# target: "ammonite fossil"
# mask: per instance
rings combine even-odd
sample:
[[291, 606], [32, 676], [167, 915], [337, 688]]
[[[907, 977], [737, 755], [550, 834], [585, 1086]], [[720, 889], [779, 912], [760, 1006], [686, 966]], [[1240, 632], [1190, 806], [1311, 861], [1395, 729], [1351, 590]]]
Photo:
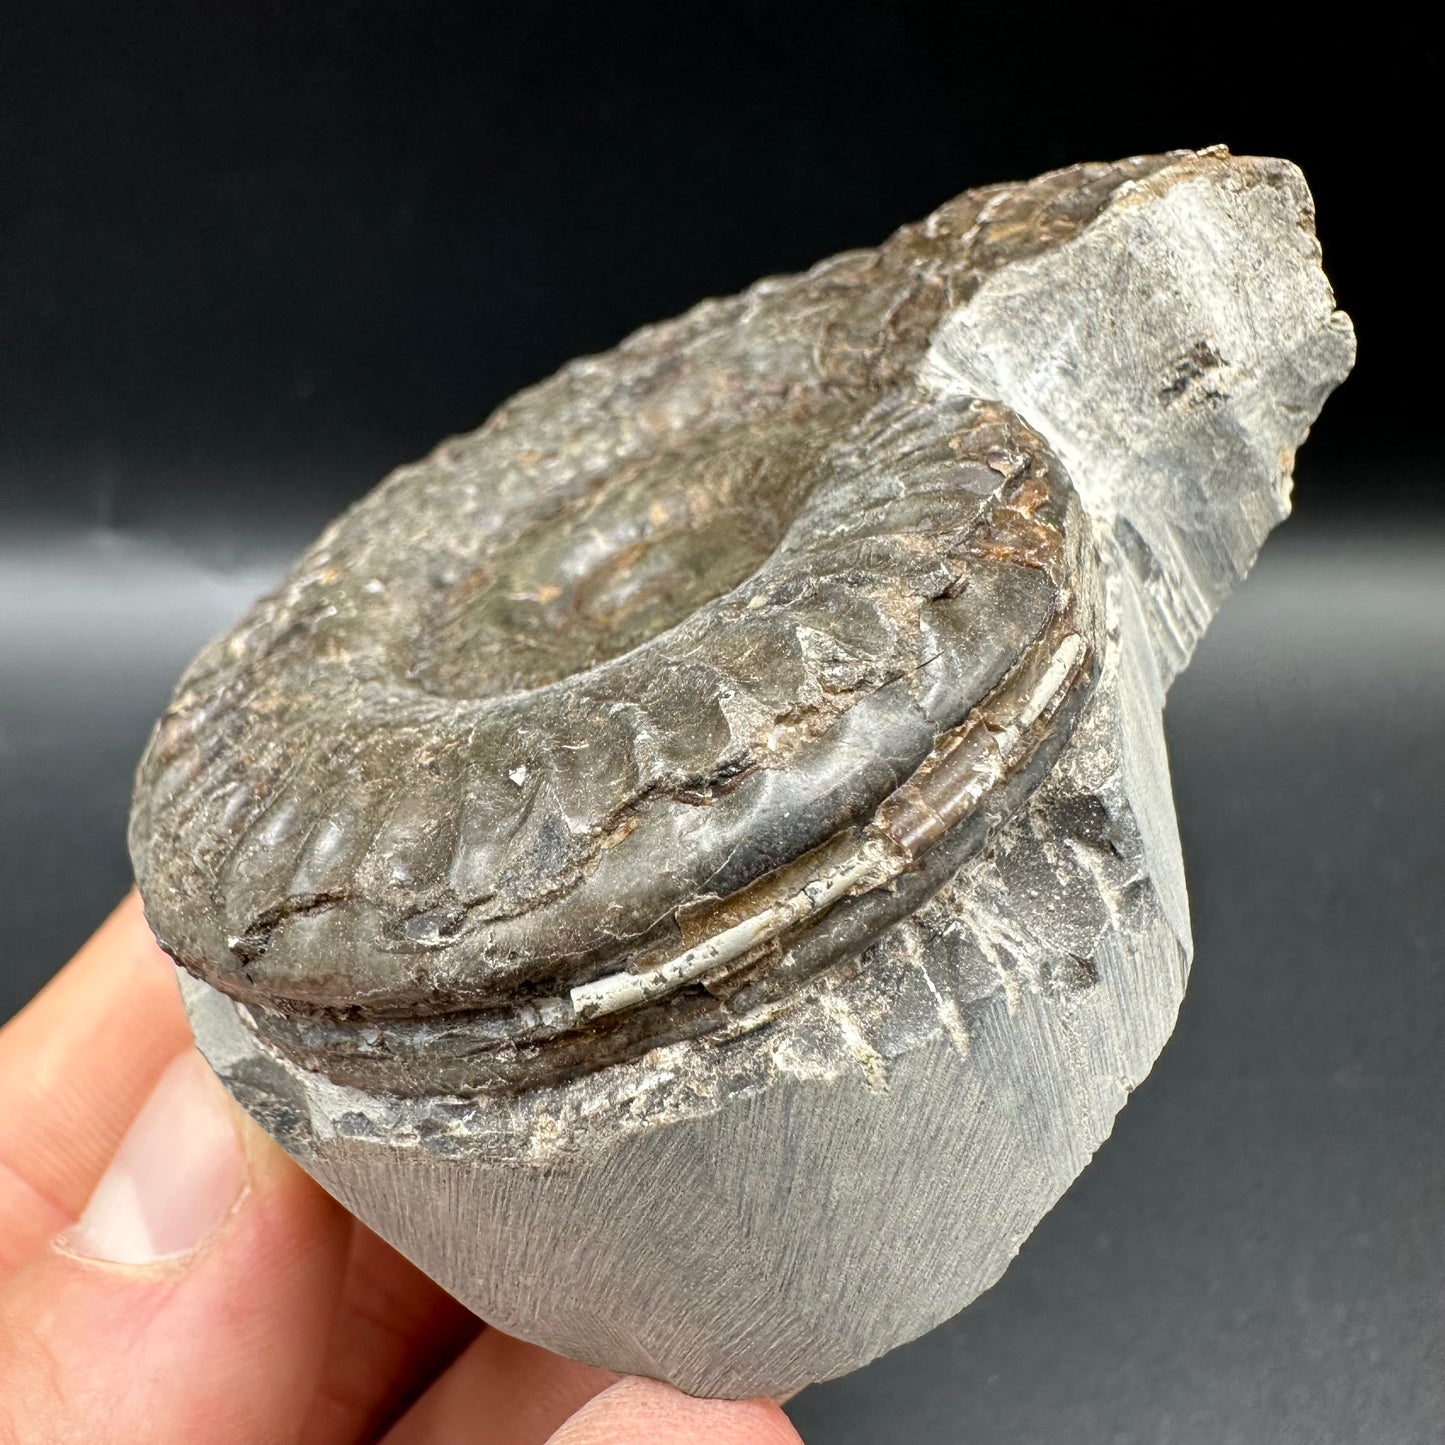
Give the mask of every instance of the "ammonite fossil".
[[573, 1356], [720, 1395], [777, 1393], [853, 1368], [953, 1313], [991, 1282], [1094, 1150], [1169, 1034], [1188, 970], [1188, 919], [1158, 721], [1166, 685], [1286, 504], [1293, 449], [1353, 357], [1353, 338], [1319, 268], [1309, 196], [1293, 166], [1213, 151], [1092, 165], [965, 195], [887, 241], [639, 332], [608, 355], [575, 362], [361, 500], [182, 680], [141, 764], [130, 843], [149, 922], [178, 965], [200, 1045], [239, 1100], [338, 1198], [490, 1322]]

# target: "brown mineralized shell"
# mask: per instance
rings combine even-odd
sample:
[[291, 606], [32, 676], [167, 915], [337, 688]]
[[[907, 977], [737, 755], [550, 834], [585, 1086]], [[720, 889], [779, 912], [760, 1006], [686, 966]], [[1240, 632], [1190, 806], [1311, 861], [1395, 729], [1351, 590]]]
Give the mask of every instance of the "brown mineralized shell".
[[[981, 224], [976, 196], [897, 236], [878, 253], [840, 257], [794, 282], [773, 282], [637, 336], [609, 357], [581, 361], [501, 409], [482, 431], [399, 473], [338, 521], [269, 598], [188, 670], [142, 764], [132, 836], [146, 913], [166, 949], [203, 980], [258, 1008], [268, 1039], [340, 1078], [409, 1090], [505, 1088], [556, 1077], [713, 1024], [728, 1006], [714, 979], [692, 981], [637, 1017], [578, 1018], [569, 991], [605, 976], [655, 968], [686, 947], [684, 920], [776, 876], [776, 889], [804, 885], [814, 850], [868, 842], [874, 814], [963, 727], [1006, 728], [987, 704], [1087, 629], [1092, 552], [1071, 487], [1042, 439], [1002, 405], [929, 395], [916, 373], [933, 322], [999, 260], [995, 236], [1027, 222], [1042, 239], [1074, 229], [1140, 162], [1001, 207]], [[1048, 715], [1011, 754], [933, 859], [898, 846], [906, 876], [859, 888], [807, 924], [854, 951], [936, 889], [1026, 790], [1013, 780], [1042, 743], [1052, 756], [1085, 690], [1088, 645], [1082, 646]], [[416, 1061], [406, 1025], [442, 1017], [467, 1024]], [[742, 969], [766, 973], [769, 938], [741, 958]]]

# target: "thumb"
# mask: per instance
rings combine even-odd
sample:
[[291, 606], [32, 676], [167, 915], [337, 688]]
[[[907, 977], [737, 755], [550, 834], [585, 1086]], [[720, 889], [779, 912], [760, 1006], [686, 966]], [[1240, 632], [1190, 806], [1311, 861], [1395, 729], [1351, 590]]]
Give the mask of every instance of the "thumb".
[[0, 1293], [0, 1440], [174, 1445], [201, 1440], [220, 1445], [265, 1445], [293, 1438], [313, 1389], [346, 1251], [347, 1234], [340, 1211], [236, 1109], [198, 1055], [189, 1050], [169, 1064], [135, 1119], [78, 1221], [20, 1271]]

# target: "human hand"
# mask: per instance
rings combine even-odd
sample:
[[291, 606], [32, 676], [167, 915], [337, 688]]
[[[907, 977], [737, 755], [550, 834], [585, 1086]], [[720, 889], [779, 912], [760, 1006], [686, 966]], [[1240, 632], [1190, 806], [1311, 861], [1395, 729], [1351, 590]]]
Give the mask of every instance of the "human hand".
[[46, 989], [0, 1033], [0, 1445], [140, 1445], [362, 1445], [611, 1445], [801, 1445], [776, 1403], [699, 1401], [652, 1381], [625, 1379], [570, 1361], [486, 1327], [338, 1206], [237, 1109], [193, 1049], [169, 962], [154, 944], [132, 894]]

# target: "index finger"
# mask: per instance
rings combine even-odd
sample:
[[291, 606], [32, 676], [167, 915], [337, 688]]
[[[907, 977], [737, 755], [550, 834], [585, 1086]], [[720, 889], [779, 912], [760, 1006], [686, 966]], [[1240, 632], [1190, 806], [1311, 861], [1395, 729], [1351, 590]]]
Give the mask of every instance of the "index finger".
[[130, 1123], [169, 1062], [190, 1045], [190, 1036], [170, 962], [154, 941], [132, 892], [55, 978], [0, 1033], [0, 1281], [78, 1215]]
[[777, 1403], [771, 1400], [728, 1401], [692, 1398], [654, 1380], [626, 1378], [594, 1397], [548, 1438], [547, 1445], [631, 1445], [642, 1440], [652, 1445], [803, 1445], [799, 1436]]

